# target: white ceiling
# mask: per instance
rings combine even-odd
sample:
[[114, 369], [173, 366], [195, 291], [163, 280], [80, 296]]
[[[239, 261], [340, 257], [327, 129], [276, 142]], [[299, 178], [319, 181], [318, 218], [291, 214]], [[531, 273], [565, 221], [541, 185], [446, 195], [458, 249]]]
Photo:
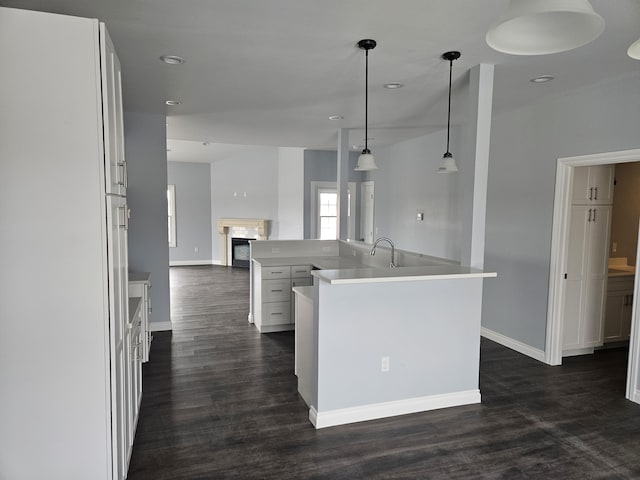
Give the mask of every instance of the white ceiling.
[[[359, 39], [374, 38], [379, 44], [370, 54], [369, 144], [372, 148], [421, 135], [446, 124], [445, 97], [448, 79], [448, 63], [439, 58], [444, 51], [461, 50], [462, 58], [454, 63], [454, 82], [477, 63], [496, 63], [494, 111], [521, 106], [547, 95], [640, 71], [640, 62], [626, 56], [627, 47], [640, 37], [640, 4], [638, 0], [591, 0], [594, 9], [606, 19], [605, 32], [593, 42], [573, 51], [548, 56], [520, 57], [494, 52], [483, 39], [491, 23], [507, 8], [507, 0], [65, 0], [0, 0], [1, 5], [97, 18], [106, 22], [122, 63], [125, 110], [167, 114], [167, 134], [171, 148], [168, 159], [183, 160], [188, 148], [191, 161], [209, 160], [226, 155], [232, 146], [203, 146], [203, 142], [230, 144], [335, 148], [338, 127], [351, 128], [351, 144], [363, 144], [364, 104], [364, 53], [355, 46]], [[163, 54], [184, 56], [185, 65], [166, 65], [158, 59]], [[555, 75], [555, 81], [535, 86], [527, 80], [541, 74]], [[395, 80], [406, 85], [400, 90], [387, 90], [382, 86]], [[182, 101], [180, 106], [165, 107], [166, 98]], [[329, 121], [331, 115], [342, 115], [345, 120]]]

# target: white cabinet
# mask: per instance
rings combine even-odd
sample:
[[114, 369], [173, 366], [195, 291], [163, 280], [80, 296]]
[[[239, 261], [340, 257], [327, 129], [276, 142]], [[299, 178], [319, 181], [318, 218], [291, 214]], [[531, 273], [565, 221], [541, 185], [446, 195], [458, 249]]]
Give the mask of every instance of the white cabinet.
[[576, 350], [603, 345], [603, 315], [605, 291], [607, 278], [608, 246], [612, 206], [572, 205], [569, 229], [569, 246], [566, 276], [563, 342], [563, 354], [572, 354], [571, 350]]
[[614, 165], [596, 165], [598, 166], [576, 167], [574, 171], [572, 198], [572, 204], [608, 205], [613, 203], [613, 195], [614, 177], [615, 169]]
[[614, 277], [608, 279], [605, 315], [604, 342], [627, 341], [630, 335], [632, 317], [633, 297], [634, 278], [631, 274], [630, 276]]
[[2, 311], [0, 329], [2, 404], [0, 411], [0, 477], [16, 480], [35, 478], [83, 478], [95, 480], [124, 480], [133, 432], [131, 397], [137, 395], [130, 345], [137, 332], [128, 328], [127, 274], [128, 268], [126, 187], [119, 63], [105, 29], [97, 20], [0, 7], [0, 57], [3, 67], [0, 94], [0, 176], [4, 181], [0, 194], [1, 252], [0, 286]]
[[264, 266], [254, 261], [253, 287], [254, 303], [253, 319], [256, 327], [263, 333], [295, 329], [294, 302], [292, 288], [296, 286], [305, 286], [312, 285], [311, 265], [290, 265]]
[[142, 371], [141, 330], [143, 311], [143, 305], [142, 298], [138, 297], [129, 297], [129, 306], [130, 316], [127, 328], [127, 353], [128, 351], [127, 376], [127, 431], [128, 435], [127, 442], [128, 451], [126, 455], [130, 458], [132, 450], [136, 427], [139, 414], [142, 391]]
[[142, 299], [141, 312], [141, 342], [140, 349], [143, 363], [149, 360], [150, 345], [152, 340], [149, 324], [152, 311], [151, 300], [151, 290], [152, 284], [149, 272], [140, 272], [130, 271], [129, 276], [128, 293], [130, 297], [139, 297]]

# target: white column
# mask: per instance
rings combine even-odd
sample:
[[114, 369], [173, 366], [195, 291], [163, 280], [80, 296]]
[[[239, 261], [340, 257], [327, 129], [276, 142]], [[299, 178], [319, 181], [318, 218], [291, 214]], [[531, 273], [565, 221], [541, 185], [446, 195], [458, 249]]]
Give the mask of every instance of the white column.
[[338, 209], [338, 239], [346, 240], [348, 233], [348, 186], [349, 164], [349, 129], [339, 128], [338, 133], [337, 158], [337, 180], [336, 185], [338, 196], [337, 195]]

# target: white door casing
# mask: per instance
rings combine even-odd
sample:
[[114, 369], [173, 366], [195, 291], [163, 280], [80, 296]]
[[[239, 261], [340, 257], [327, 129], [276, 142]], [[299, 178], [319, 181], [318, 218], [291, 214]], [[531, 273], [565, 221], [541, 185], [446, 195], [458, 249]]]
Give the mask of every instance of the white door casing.
[[[640, 161], [640, 149], [560, 158], [557, 163], [552, 236], [548, 307], [545, 352], [545, 363], [552, 365], [562, 365], [563, 316], [566, 290], [564, 275], [567, 270], [569, 237], [569, 225], [574, 167], [623, 163]], [[627, 377], [626, 398], [640, 404], [640, 394], [637, 390], [640, 356], [640, 330], [638, 326], [638, 302], [634, 302], [633, 308]], [[634, 289], [634, 298], [639, 298], [640, 290], [638, 269], [636, 271]]]

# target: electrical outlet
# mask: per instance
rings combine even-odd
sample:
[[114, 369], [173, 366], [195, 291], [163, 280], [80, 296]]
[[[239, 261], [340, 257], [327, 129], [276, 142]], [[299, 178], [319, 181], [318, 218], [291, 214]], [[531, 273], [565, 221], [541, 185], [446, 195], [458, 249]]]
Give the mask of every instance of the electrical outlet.
[[422, 212], [417, 212], [416, 216], [416, 220], [419, 221], [423, 221], [424, 219], [424, 213]]
[[195, 254], [196, 253], [200, 252], [199, 251], [199, 247], [194, 247]]
[[386, 356], [381, 358], [381, 372], [388, 372], [390, 369], [390, 357]]
[[616, 253], [617, 251], [617, 244], [618, 243], [614, 242], [612, 244], [612, 253]]

